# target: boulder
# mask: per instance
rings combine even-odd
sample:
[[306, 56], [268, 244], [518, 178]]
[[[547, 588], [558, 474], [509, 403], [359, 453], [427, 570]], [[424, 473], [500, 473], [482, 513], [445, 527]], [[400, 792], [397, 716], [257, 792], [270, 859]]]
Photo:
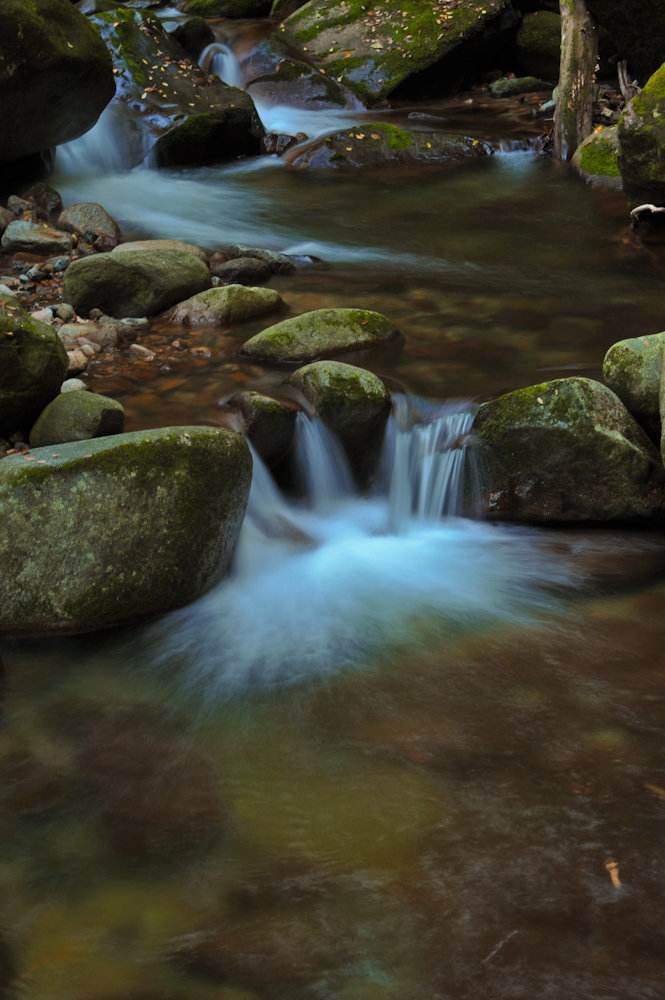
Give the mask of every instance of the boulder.
[[661, 514], [665, 497], [662, 466], [654, 446], [611, 389], [588, 378], [571, 377], [513, 391], [481, 406], [474, 426], [485, 463], [489, 514], [494, 517], [525, 522], [639, 522]]
[[183, 50], [166, 32], [158, 18], [147, 12], [125, 8], [119, 8], [92, 16], [112, 54], [118, 86], [116, 99], [109, 110], [118, 142], [122, 145], [130, 165], [135, 165], [149, 158], [156, 166], [187, 166], [221, 162], [259, 153], [264, 131], [251, 98], [242, 91], [210, 78], [184, 55]]
[[465, 62], [465, 47], [477, 43], [486, 33], [499, 30], [507, 22], [514, 23], [515, 16], [509, 0], [469, 0], [453, 5], [427, 0], [415, 0], [395, 6], [394, 0], [373, 0], [367, 3], [350, 3], [345, 0], [311, 0], [281, 23], [286, 38], [325, 70], [326, 74], [352, 90], [366, 103], [381, 101], [410, 77], [436, 65], [438, 85], [444, 90], [446, 83], [446, 63], [452, 56], [454, 81], [458, 82], [461, 63]]
[[189, 252], [171, 249], [161, 250], [146, 249], [98, 254], [75, 261], [66, 271], [64, 281], [64, 296], [75, 308], [80, 315], [87, 315], [93, 307], [115, 317], [152, 316], [209, 287], [210, 275], [206, 264], [197, 256]]
[[24, 220], [15, 220], [6, 227], [2, 236], [1, 244], [3, 252], [12, 253], [22, 252], [45, 256], [71, 252], [73, 245], [72, 237], [69, 233], [54, 229], [47, 225]]
[[340, 353], [367, 349], [388, 343], [400, 337], [399, 332], [388, 318], [377, 312], [360, 309], [330, 308], [317, 310], [287, 319], [260, 332], [245, 343], [242, 348], [242, 353], [253, 360], [267, 363], [293, 365]]
[[559, 14], [546, 11], [539, 11], [525, 15], [517, 35], [517, 54], [521, 69], [527, 74], [554, 82], [558, 81], [560, 68], [561, 30], [561, 18]]
[[4, 0], [0, 6], [0, 109], [3, 137], [0, 147], [0, 164], [33, 155], [76, 138], [91, 128], [114, 94], [115, 86], [110, 57], [96, 30], [69, 0]]
[[204, 262], [208, 261], [208, 255], [205, 250], [195, 245], [176, 239], [150, 239], [124, 242], [120, 243], [115, 249], [116, 254], [132, 251], [145, 250], [175, 250], [192, 254]]
[[181, 22], [177, 22], [175, 28], [171, 33], [172, 37], [187, 53], [191, 59], [197, 62], [201, 53], [207, 46], [215, 41], [215, 36], [211, 26], [202, 16], [192, 16]]
[[179, 304], [173, 311], [170, 317], [171, 321], [192, 326], [207, 325], [212, 326], [243, 322], [267, 314], [283, 307], [284, 303], [279, 293], [271, 289], [255, 288], [235, 284], [222, 287], [209, 289]]
[[30, 446], [35, 448], [67, 442], [88, 440], [94, 438], [120, 434], [124, 428], [124, 409], [119, 402], [108, 397], [86, 391], [63, 391], [43, 410], [30, 433]]
[[271, 273], [280, 274], [292, 274], [296, 269], [296, 264], [293, 258], [286, 254], [265, 249], [255, 248], [243, 245], [230, 245], [215, 251], [210, 258], [211, 273], [216, 274], [216, 268], [221, 264], [239, 258], [253, 258], [268, 264]]
[[292, 446], [297, 411], [295, 407], [284, 402], [254, 391], [244, 390], [233, 395], [227, 403], [230, 407], [240, 412], [246, 435], [262, 459], [270, 466], [277, 465], [288, 453]]
[[180, 427], [130, 433], [44, 448], [0, 461], [0, 565], [0, 633], [31, 635], [86, 632], [136, 621], [176, 608], [197, 598], [224, 573], [230, 563], [245, 509], [251, 478], [251, 460], [244, 438], [230, 431], [205, 427]]
[[589, 183], [594, 186], [618, 189], [622, 188], [622, 180], [619, 165], [619, 149], [618, 130], [616, 126], [610, 127], [599, 127], [579, 146], [573, 157], [572, 164], [581, 176]]
[[524, 77], [504, 77], [491, 83], [490, 86], [490, 91], [494, 97], [503, 98], [518, 96], [522, 94], [534, 93], [551, 89], [551, 84], [540, 78], [529, 76]]
[[453, 166], [466, 161], [487, 157], [493, 153], [491, 147], [478, 139], [452, 133], [411, 131], [386, 123], [367, 123], [316, 139], [306, 145], [300, 145], [287, 153], [285, 159], [289, 167], [296, 169], [347, 169], [374, 168], [389, 165], [407, 165], [420, 164], [442, 166]]
[[626, 191], [633, 200], [640, 202], [653, 202], [659, 205], [665, 204], [665, 63], [648, 81], [644, 88], [627, 106], [619, 122], [618, 130], [620, 147], [619, 165]]
[[67, 371], [67, 355], [54, 328], [31, 317], [16, 304], [5, 300], [0, 303], [0, 436], [9, 434], [19, 429], [28, 429], [41, 411], [58, 393]]
[[119, 226], [106, 210], [100, 205], [96, 203], [79, 203], [68, 206], [58, 217], [58, 225], [61, 229], [72, 233], [104, 250], [111, 250], [119, 243], [121, 236]]
[[665, 333], [659, 333], [620, 341], [612, 345], [606, 353], [603, 363], [603, 378], [607, 385], [620, 399], [637, 420], [657, 439], [660, 435], [661, 423], [659, 405]]
[[227, 261], [219, 262], [211, 262], [211, 273], [219, 279], [220, 283], [225, 284], [258, 285], [270, 279], [272, 271], [268, 263], [252, 257], [238, 257]]

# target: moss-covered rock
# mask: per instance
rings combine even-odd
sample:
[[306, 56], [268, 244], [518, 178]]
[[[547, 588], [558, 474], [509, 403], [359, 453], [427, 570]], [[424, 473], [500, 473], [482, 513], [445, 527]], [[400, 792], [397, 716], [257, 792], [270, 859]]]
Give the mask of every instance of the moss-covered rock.
[[480, 36], [511, 10], [509, 0], [467, 0], [453, 5], [443, 0], [413, 0], [396, 4], [391, 0], [311, 0], [282, 22], [282, 28], [293, 43], [325, 69], [329, 75], [354, 91], [364, 102], [382, 100], [407, 78], [441, 62], [453, 53], [458, 58], [464, 45]]
[[491, 83], [490, 90], [493, 96], [499, 98], [504, 98], [518, 96], [522, 94], [534, 93], [551, 89], [551, 84], [540, 78], [532, 76], [524, 77], [504, 77]]
[[251, 478], [251, 459], [243, 438], [229, 431], [202, 427], [182, 427], [138, 432], [33, 450], [28, 461], [18, 455], [0, 460], [0, 566], [0, 633], [33, 634], [85, 632], [126, 623], [164, 612], [195, 599], [228, 568], [243, 516]]
[[620, 341], [611, 346], [605, 356], [603, 363], [603, 377], [606, 383], [641, 424], [646, 427], [653, 436], [659, 437], [661, 423], [660, 419], [659, 404], [665, 333], [660, 333]]
[[574, 167], [586, 181], [594, 186], [599, 186], [618, 189], [622, 188], [622, 180], [619, 165], [619, 147], [618, 130], [616, 126], [610, 127], [599, 127], [579, 146], [574, 155], [572, 162]]
[[66, 352], [54, 328], [32, 318], [15, 303], [6, 299], [0, 301], [0, 436], [9, 434], [19, 429], [28, 429], [40, 412], [58, 393], [67, 371], [68, 363]]
[[537, 11], [524, 17], [517, 36], [517, 53], [521, 68], [527, 74], [552, 81], [559, 80], [561, 36], [561, 18], [559, 14], [546, 11]]
[[475, 427], [486, 465], [489, 514], [500, 518], [532, 522], [639, 521], [662, 514], [665, 497], [662, 466], [654, 446], [611, 389], [590, 379], [573, 377], [536, 385], [506, 394], [480, 407]]
[[119, 402], [108, 397], [85, 391], [74, 391], [60, 394], [43, 410], [30, 432], [30, 445], [35, 448], [72, 441], [81, 441], [121, 433], [124, 428], [124, 409]]
[[361, 350], [382, 345], [399, 337], [399, 333], [391, 321], [380, 313], [361, 309], [332, 308], [312, 311], [283, 321], [270, 327], [253, 337], [243, 345], [242, 354], [257, 361], [276, 364], [294, 365], [345, 352]]
[[357, 169], [396, 165], [429, 164], [439, 166], [452, 166], [491, 155], [492, 149], [488, 144], [477, 139], [451, 133], [433, 132], [412, 132], [389, 123], [367, 123], [317, 139], [305, 146], [299, 146], [285, 156], [288, 165], [295, 169]]
[[0, 118], [2, 122], [2, 141], [0, 145], [0, 164], [35, 154], [61, 143], [73, 140], [91, 127], [113, 96], [115, 87], [109, 54], [94, 28], [69, 0], [4, 0], [0, 6]]
[[243, 322], [270, 313], [283, 307], [283, 300], [279, 293], [272, 289], [233, 284], [221, 287], [209, 289], [179, 304], [173, 311], [170, 318], [173, 322], [194, 326], [205, 325], [213, 326]]
[[158, 166], [185, 166], [220, 162], [259, 153], [264, 131], [251, 98], [244, 92], [212, 79], [183, 56], [183, 50], [167, 33], [158, 18], [148, 13], [119, 7], [112, 11], [100, 13], [93, 18], [112, 54], [118, 85], [116, 99], [109, 110], [129, 160], [135, 165], [148, 157]]
[[297, 411], [295, 406], [254, 391], [244, 390], [233, 395], [229, 401], [229, 406], [240, 413], [244, 431], [261, 458], [270, 466], [275, 466], [286, 456], [292, 446]]
[[628, 105], [619, 122], [618, 130], [620, 146], [619, 164], [625, 187], [630, 196], [638, 201], [649, 201], [665, 205], [665, 63], [648, 81], [644, 88]]
[[64, 298], [82, 315], [87, 315], [91, 309], [98, 308], [108, 315], [120, 318], [127, 317], [152, 316], [207, 288], [211, 282], [207, 265], [194, 253], [173, 249], [156, 250], [146, 249], [97, 254], [74, 261], [64, 274]]

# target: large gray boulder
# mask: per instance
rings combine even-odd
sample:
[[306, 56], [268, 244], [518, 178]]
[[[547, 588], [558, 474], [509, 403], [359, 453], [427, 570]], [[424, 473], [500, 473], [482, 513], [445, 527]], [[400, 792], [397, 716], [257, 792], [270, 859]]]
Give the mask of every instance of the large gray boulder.
[[30, 433], [30, 445], [35, 448], [66, 442], [87, 440], [121, 433], [124, 428], [124, 408], [119, 402], [111, 398], [87, 391], [67, 391], [60, 394], [43, 410]]
[[66, 352], [54, 328], [33, 318], [12, 301], [0, 298], [0, 436], [11, 433], [19, 429], [28, 429], [41, 411], [58, 393], [67, 371], [68, 363]]
[[660, 415], [659, 402], [665, 341], [665, 332], [620, 341], [612, 345], [606, 353], [603, 363], [603, 378], [607, 385], [622, 401], [635, 418], [654, 435], [658, 436], [660, 432]]
[[2, 141], [0, 145], [0, 164], [35, 154], [76, 138], [92, 127], [114, 94], [115, 86], [110, 56], [97, 31], [69, 0], [2, 0], [0, 7], [0, 119], [2, 123]]
[[230, 431], [204, 427], [179, 427], [131, 433], [33, 450], [28, 461], [21, 455], [0, 460], [0, 633], [20, 635], [85, 632], [132, 622], [173, 609], [197, 598], [224, 573], [230, 563], [245, 509], [251, 478], [251, 459], [244, 438]]
[[486, 467], [489, 513], [494, 517], [531, 522], [634, 522], [662, 515], [665, 496], [662, 466], [656, 449], [611, 389], [590, 379], [573, 377], [536, 385], [508, 393], [480, 407], [475, 426]]
[[399, 333], [391, 321], [380, 313], [362, 309], [332, 308], [312, 311], [285, 320], [266, 329], [253, 337], [243, 345], [242, 353], [254, 360], [273, 364], [295, 365], [340, 353], [361, 350], [383, 345], [400, 337]]

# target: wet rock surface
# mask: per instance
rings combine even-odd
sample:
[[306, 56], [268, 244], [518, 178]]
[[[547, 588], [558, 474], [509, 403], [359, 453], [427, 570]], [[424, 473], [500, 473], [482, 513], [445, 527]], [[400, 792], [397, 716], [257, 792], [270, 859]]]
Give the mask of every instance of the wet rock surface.
[[30, 442], [32, 449], [72, 441], [81, 441], [121, 433], [124, 428], [124, 409], [119, 402], [92, 392], [69, 392], [60, 394], [43, 410], [30, 433]]
[[285, 320], [261, 332], [244, 344], [242, 350], [243, 354], [259, 362], [290, 365], [344, 352], [367, 349], [399, 339], [400, 334], [388, 318], [378, 313], [366, 310], [340, 308], [318, 310]]

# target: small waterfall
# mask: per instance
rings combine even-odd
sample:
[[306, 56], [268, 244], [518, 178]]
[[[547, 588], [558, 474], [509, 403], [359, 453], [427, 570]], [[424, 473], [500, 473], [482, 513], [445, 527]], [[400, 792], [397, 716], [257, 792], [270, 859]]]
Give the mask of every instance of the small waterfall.
[[220, 80], [228, 85], [243, 89], [245, 83], [239, 60], [229, 45], [219, 41], [209, 44], [203, 51], [199, 59], [199, 64], [205, 73], [217, 76]]
[[324, 512], [331, 504], [353, 496], [353, 480], [347, 459], [339, 442], [319, 418], [312, 418], [301, 412], [297, 415], [296, 430], [296, 460], [300, 480], [312, 509]]

